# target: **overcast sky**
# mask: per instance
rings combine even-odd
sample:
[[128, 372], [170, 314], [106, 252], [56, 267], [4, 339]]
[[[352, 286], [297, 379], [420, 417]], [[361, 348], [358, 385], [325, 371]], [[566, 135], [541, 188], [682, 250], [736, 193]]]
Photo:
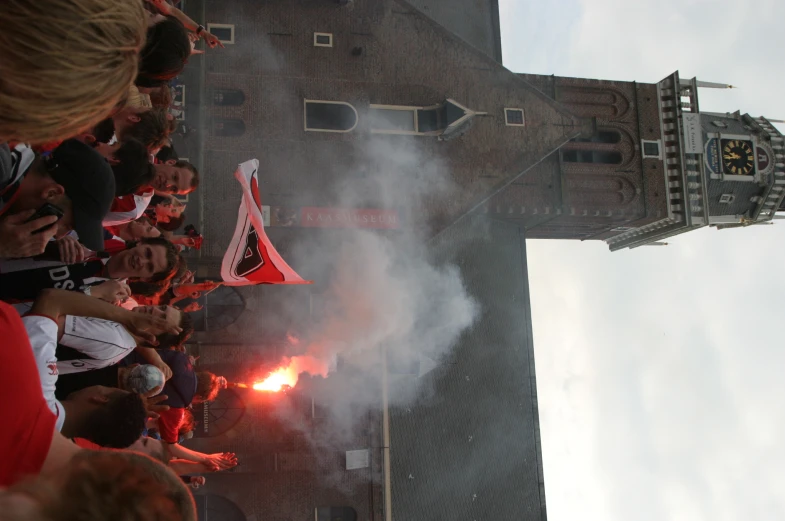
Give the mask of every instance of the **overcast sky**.
[[[646, 247], [611, 254], [602, 242], [528, 241], [529, 264], [548, 515], [551, 521], [724, 521], [785, 519], [785, 343], [781, 341], [785, 295], [785, 220], [776, 225], [724, 231], [706, 229], [670, 239], [668, 247]], [[504, 64], [513, 71], [655, 83], [677, 69], [682, 76], [735, 84], [738, 91], [701, 90], [699, 97], [702, 111], [737, 111], [785, 120], [785, 70], [781, 56], [785, 48], [785, 3], [780, 0], [733, 1], [727, 0], [500, 0]]]

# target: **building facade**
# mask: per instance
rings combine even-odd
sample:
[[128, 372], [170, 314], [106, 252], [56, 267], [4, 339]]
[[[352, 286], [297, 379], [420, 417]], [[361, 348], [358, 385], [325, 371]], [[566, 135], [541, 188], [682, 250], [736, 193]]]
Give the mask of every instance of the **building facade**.
[[[497, 2], [422, 0], [186, 0], [184, 9], [226, 44], [193, 58], [182, 76], [182, 123], [175, 147], [202, 171], [201, 188], [188, 199], [187, 220], [206, 236], [203, 248], [188, 259], [201, 278], [216, 279], [237, 215], [240, 193], [231, 172], [249, 158], [259, 158], [263, 203], [269, 207], [268, 234], [280, 252], [297, 268], [297, 245], [313, 239], [339, 245], [357, 226], [395, 237], [403, 228], [423, 239], [429, 253], [459, 265], [477, 300], [495, 311], [474, 327], [447, 368], [423, 376], [444, 393], [442, 402], [460, 401], [464, 406], [441, 411], [435, 404], [387, 410], [384, 400], [385, 385], [366, 399], [379, 403], [339, 439], [332, 437], [322, 381], [306, 379], [288, 394], [270, 396], [239, 389], [226, 390], [216, 402], [196, 410], [197, 428], [193, 448], [209, 452], [233, 450], [242, 460], [235, 471], [212, 476], [199, 501], [204, 519], [294, 520], [441, 519], [471, 510], [473, 519], [546, 519], [525, 257], [525, 238], [603, 240], [613, 250], [653, 243], [702, 226], [743, 226], [771, 219], [784, 198], [783, 138], [766, 119], [732, 114], [701, 114], [697, 102], [698, 82], [671, 74], [658, 85], [513, 73], [502, 65]], [[195, 315], [198, 330], [189, 349], [200, 356], [199, 365], [241, 382], [276, 366], [290, 351], [301, 322], [329, 311], [328, 279], [307, 287], [222, 288], [203, 299], [204, 309]], [[482, 454], [522, 485], [509, 491], [500, 475], [454, 482], [448, 493], [437, 485], [441, 477], [461, 471], [448, 464], [455, 459], [473, 461]], [[495, 430], [479, 428], [463, 432], [465, 419], [488, 413], [483, 423], [521, 431], [511, 468], [494, 448]], [[509, 407], [486, 407], [498, 373], [508, 376]], [[511, 331], [494, 358], [472, 359], [498, 329]], [[498, 276], [524, 265], [515, 282]], [[497, 265], [473, 256], [485, 249]], [[433, 436], [439, 426], [460, 436]], [[477, 218], [484, 222], [480, 238], [473, 227]], [[444, 424], [424, 430], [432, 417]], [[322, 253], [326, 263], [332, 258], [329, 244]], [[339, 366], [333, 380], [351, 369]], [[501, 294], [509, 305], [497, 306]]]

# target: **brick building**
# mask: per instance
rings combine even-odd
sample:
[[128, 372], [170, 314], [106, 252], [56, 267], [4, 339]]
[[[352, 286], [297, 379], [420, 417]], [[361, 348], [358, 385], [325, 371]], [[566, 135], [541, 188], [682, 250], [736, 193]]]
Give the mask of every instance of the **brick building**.
[[[676, 72], [657, 85], [512, 73], [502, 65], [497, 1], [493, 0], [186, 0], [184, 10], [224, 41], [227, 47], [194, 57], [182, 76], [184, 121], [175, 148], [203, 171], [201, 188], [188, 200], [187, 218], [205, 235], [204, 248], [188, 260], [201, 277], [215, 279], [236, 218], [239, 192], [231, 173], [239, 162], [258, 157], [264, 204], [271, 206], [268, 233], [279, 251], [297, 267], [297, 245], [319, 237], [340, 244], [352, 231], [339, 225], [315, 227], [307, 221], [343, 215], [396, 222], [378, 233], [394, 236], [402, 226], [423, 238], [430, 257], [457, 266], [483, 313], [449, 356], [449, 362], [430, 371], [384, 371], [376, 406], [355, 419], [359, 427], [339, 439], [322, 436], [331, 420], [320, 379], [304, 380], [290, 394], [270, 396], [239, 390], [224, 391], [218, 401], [196, 411], [199, 427], [192, 445], [196, 450], [237, 452], [242, 464], [234, 472], [211, 476], [199, 499], [205, 519], [293, 520], [546, 519], [525, 256], [525, 238], [604, 239], [612, 250], [646, 244], [705, 225], [736, 226], [771, 218], [785, 195], [780, 186], [782, 136], [764, 119], [735, 114], [702, 116], [696, 127], [697, 81], [682, 82]], [[292, 349], [286, 335], [297, 334], [300, 323], [329, 309], [328, 280], [317, 280], [315, 286], [221, 289], [206, 297], [191, 350], [200, 355], [199, 365], [242, 381], [253, 371], [273, 367]], [[405, 407], [385, 407], [385, 391], [410, 385], [413, 377], [435, 390], [432, 400]], [[739, 175], [726, 172], [719, 150], [730, 144], [732, 153], [763, 150], [771, 162]], [[340, 365], [331, 379], [340, 379], [352, 369]], [[330, 247], [319, 253], [330, 263]]]

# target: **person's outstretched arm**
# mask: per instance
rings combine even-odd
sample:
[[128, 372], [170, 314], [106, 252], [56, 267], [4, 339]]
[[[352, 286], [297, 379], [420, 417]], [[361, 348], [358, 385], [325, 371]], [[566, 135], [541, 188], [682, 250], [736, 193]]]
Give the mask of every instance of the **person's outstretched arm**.
[[154, 345], [156, 341], [155, 335], [161, 332], [179, 333], [180, 328], [168, 325], [165, 319], [145, 314], [132, 312], [76, 291], [68, 291], [57, 289], [45, 289], [40, 293], [31, 310], [30, 314], [47, 316], [58, 322], [58, 328], [62, 329], [66, 315], [98, 318], [112, 321], [121, 324], [133, 335], [149, 342]]

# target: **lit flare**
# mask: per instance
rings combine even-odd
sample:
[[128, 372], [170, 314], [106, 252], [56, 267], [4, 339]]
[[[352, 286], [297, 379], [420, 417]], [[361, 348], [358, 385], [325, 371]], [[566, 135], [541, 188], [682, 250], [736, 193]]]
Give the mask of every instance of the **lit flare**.
[[300, 374], [305, 373], [326, 377], [329, 370], [328, 363], [311, 356], [296, 356], [289, 359], [286, 365], [280, 367], [269, 374], [264, 380], [254, 383], [252, 388], [258, 391], [277, 392], [281, 391], [284, 387], [293, 388], [297, 384]]

